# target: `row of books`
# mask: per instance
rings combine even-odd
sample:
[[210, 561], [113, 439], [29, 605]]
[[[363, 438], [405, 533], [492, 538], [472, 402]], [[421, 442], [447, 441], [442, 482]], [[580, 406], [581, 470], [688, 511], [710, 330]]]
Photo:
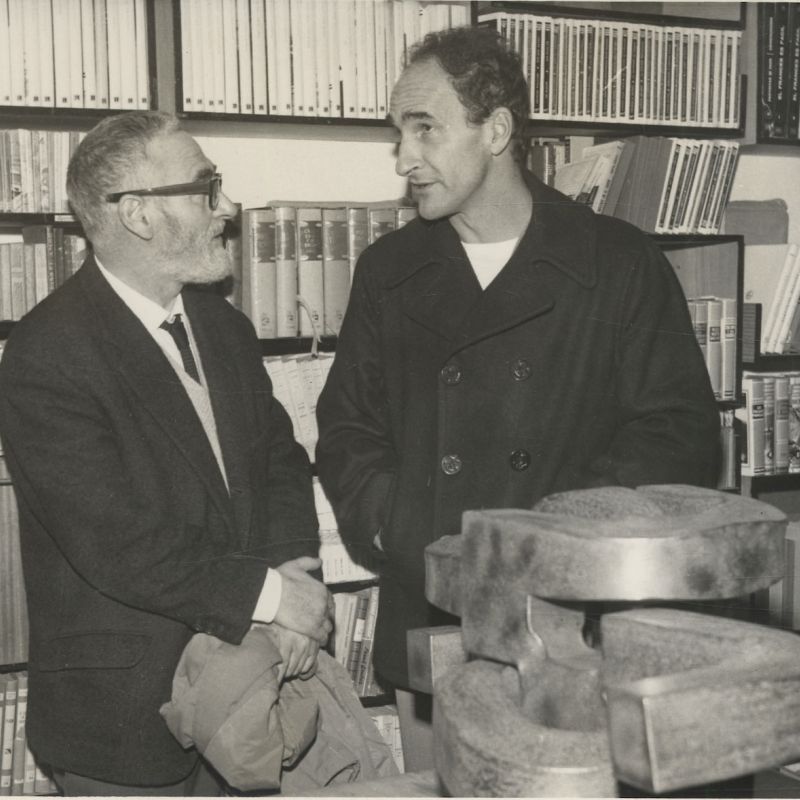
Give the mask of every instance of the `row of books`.
[[584, 149], [579, 160], [564, 164], [555, 174], [554, 186], [572, 198], [590, 205], [596, 212], [625, 219], [646, 232], [665, 234], [718, 234], [731, 191], [739, 152], [739, 143], [728, 141], [636, 136], [628, 139], [593, 145]]
[[383, 739], [390, 749], [396, 765], [402, 774], [405, 770], [398, 712], [395, 705], [382, 705], [368, 709], [368, 713], [373, 719]]
[[718, 401], [734, 401], [737, 396], [737, 301], [733, 298], [701, 297], [688, 300], [690, 314], [695, 335], [704, 357], [714, 395]]
[[383, 119], [387, 115], [390, 92], [404, 66], [409, 48], [428, 32], [470, 23], [469, 3], [462, 0], [335, 0], [180, 0], [181, 61], [184, 111], [236, 114], [284, 115], [288, 116]]
[[241, 239], [241, 309], [251, 318], [259, 338], [266, 339], [280, 337], [338, 335], [348, 301], [352, 274], [358, 257], [365, 247], [384, 234], [405, 224], [417, 214], [415, 208], [394, 203], [355, 204], [349, 202], [318, 204], [275, 202], [261, 208], [247, 209], [242, 212]]
[[341, 583], [373, 580], [378, 577], [370, 565], [355, 562], [340, 537], [337, 523], [332, 507], [316, 476], [313, 480], [314, 498], [320, 532], [320, 542], [319, 556], [322, 562], [323, 581], [327, 584], [333, 585]]
[[800, 12], [795, 3], [787, 2], [780, 3], [762, 2], [758, 6], [759, 76], [758, 101], [758, 134], [763, 137], [774, 139], [797, 140], [800, 136]]
[[0, 487], [0, 664], [21, 663], [27, 659], [28, 621], [20, 552], [18, 511], [13, 489], [7, 482], [7, 475]]
[[361, 697], [382, 693], [375, 679], [372, 658], [372, 649], [377, 613], [379, 590], [378, 585], [371, 585], [354, 592], [337, 592], [333, 593], [334, 605], [333, 657], [348, 670], [357, 692]]
[[744, 292], [745, 300], [752, 303], [760, 303], [762, 307], [760, 339], [760, 352], [781, 354], [796, 350], [800, 342], [800, 313], [798, 304], [800, 300], [800, 246], [796, 243], [746, 245], [745, 252]]
[[[784, 572], [782, 580], [773, 584], [766, 590], [767, 598], [766, 602], [769, 612], [770, 624], [789, 630], [800, 630], [800, 522], [790, 520], [786, 529], [784, 543]], [[794, 768], [794, 777], [800, 778], [800, 763], [786, 766]]]
[[748, 476], [800, 473], [800, 372], [781, 372], [765, 373], [745, 371], [742, 378], [742, 391], [745, 403], [743, 407], [736, 409], [736, 416], [747, 431], [741, 443], [741, 475]]
[[740, 31], [563, 17], [505, 11], [479, 13], [479, 22], [496, 28], [520, 56], [530, 89], [531, 118], [620, 123], [636, 123], [726, 128], [739, 127], [739, 65]]
[[148, 24], [145, 0], [8, 0], [0, 3], [0, 106], [39, 106], [63, 108], [144, 109], [150, 106], [148, 47]]
[[27, 743], [26, 728], [26, 721], [28, 698], [28, 674], [24, 671], [0, 674], [0, 769], [0, 796], [8, 796], [54, 794], [58, 793], [56, 785], [37, 764]]
[[81, 266], [86, 255], [87, 243], [82, 236], [69, 232], [58, 226], [48, 225], [36, 225], [23, 228], [23, 242], [0, 243], [0, 319], [15, 321], [21, 319], [30, 309], [61, 284]]
[[66, 192], [66, 174], [70, 157], [86, 133], [77, 131], [63, 131], [16, 129], [0, 129], [0, 212], [21, 213], [69, 213], [69, 207]]

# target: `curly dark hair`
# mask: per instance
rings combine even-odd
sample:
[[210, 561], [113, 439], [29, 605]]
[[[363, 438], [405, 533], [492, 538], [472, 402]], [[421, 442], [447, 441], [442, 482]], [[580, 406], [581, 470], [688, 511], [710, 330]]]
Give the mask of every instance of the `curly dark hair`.
[[409, 55], [408, 65], [434, 58], [450, 78], [457, 95], [467, 111], [468, 120], [474, 124], [482, 123], [498, 107], [508, 107], [513, 119], [512, 150], [515, 161], [524, 165], [530, 141], [524, 132], [530, 112], [529, 89], [524, 76], [519, 54], [512, 50], [505, 39], [493, 28], [464, 26], [427, 34], [422, 41], [413, 47]]

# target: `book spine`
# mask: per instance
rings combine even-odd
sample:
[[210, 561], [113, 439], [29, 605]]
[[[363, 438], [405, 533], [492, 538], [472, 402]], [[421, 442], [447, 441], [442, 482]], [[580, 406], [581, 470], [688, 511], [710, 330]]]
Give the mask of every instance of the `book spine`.
[[297, 208], [297, 230], [298, 294], [301, 307], [299, 311], [299, 330], [301, 336], [321, 336], [324, 324], [324, 312], [322, 218], [321, 208], [315, 207]]
[[752, 477], [765, 474], [764, 458], [765, 446], [764, 439], [765, 435], [764, 382], [760, 376], [745, 374], [742, 380], [742, 389], [745, 400], [745, 409], [736, 409], [736, 416], [744, 423], [746, 430], [746, 435], [743, 443], [741, 457], [741, 475]]
[[330, 209], [322, 208], [323, 245], [323, 279], [324, 333], [328, 335], [339, 335], [349, 298], [350, 284], [350, 272], [348, 258], [348, 243], [347, 210], [343, 208]]
[[706, 299], [705, 300], [707, 308], [707, 328], [708, 334], [707, 338], [706, 363], [714, 395], [717, 400], [722, 400], [722, 339], [721, 335], [722, 313], [722, 304], [720, 299]]
[[276, 332], [278, 337], [292, 337], [298, 335], [298, 308], [297, 304], [298, 278], [296, 228], [295, 209], [290, 206], [280, 206], [275, 208], [276, 231], [276, 302], [277, 305]]
[[773, 442], [773, 452], [774, 470], [776, 474], [783, 474], [788, 473], [789, 465], [789, 428], [790, 394], [789, 376], [785, 374], [775, 375]]
[[12, 673], [0, 677], [5, 680], [5, 699], [2, 734], [2, 757], [0, 761], [0, 795], [11, 795], [13, 778], [13, 760], [16, 725], [17, 692], [18, 680], [16, 674]]
[[763, 444], [763, 474], [770, 475], [775, 473], [774, 451], [775, 405], [775, 375], [764, 374], [762, 378], [764, 403], [763, 410], [764, 429]]
[[789, 376], [789, 412], [788, 435], [788, 472], [793, 474], [800, 473], [800, 373], [796, 373]]
[[737, 301], [732, 298], [724, 298], [721, 300], [722, 306], [722, 317], [721, 321], [722, 335], [722, 369], [721, 384], [723, 401], [732, 401], [736, 399], [737, 339]]

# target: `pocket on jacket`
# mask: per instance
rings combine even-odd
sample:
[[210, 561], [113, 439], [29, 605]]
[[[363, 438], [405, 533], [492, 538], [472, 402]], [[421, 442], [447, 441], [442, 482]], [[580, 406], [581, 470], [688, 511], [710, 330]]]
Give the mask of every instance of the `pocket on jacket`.
[[52, 671], [99, 668], [106, 669], [123, 668], [131, 668], [141, 661], [150, 644], [151, 637], [143, 634], [104, 632], [92, 632], [61, 636], [42, 643], [37, 665], [40, 671]]

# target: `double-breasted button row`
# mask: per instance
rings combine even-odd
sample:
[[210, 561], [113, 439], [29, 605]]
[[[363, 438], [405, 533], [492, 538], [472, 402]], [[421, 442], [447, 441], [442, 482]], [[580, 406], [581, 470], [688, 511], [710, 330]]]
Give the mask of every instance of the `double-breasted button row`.
[[449, 363], [442, 368], [440, 372], [441, 379], [445, 384], [450, 386], [458, 384], [462, 379], [462, 371], [458, 364], [454, 363]]
[[449, 475], [457, 475], [461, 470], [463, 465], [460, 457], [456, 454], [447, 454], [441, 458], [441, 468], [444, 474]]
[[[512, 468], [516, 471], [523, 471], [529, 468], [532, 462], [530, 453], [524, 449], [516, 449], [509, 455], [509, 462]], [[442, 471], [445, 475], [455, 475], [461, 472], [463, 465], [461, 458], [456, 454], [448, 454], [443, 456], [440, 463]]]

